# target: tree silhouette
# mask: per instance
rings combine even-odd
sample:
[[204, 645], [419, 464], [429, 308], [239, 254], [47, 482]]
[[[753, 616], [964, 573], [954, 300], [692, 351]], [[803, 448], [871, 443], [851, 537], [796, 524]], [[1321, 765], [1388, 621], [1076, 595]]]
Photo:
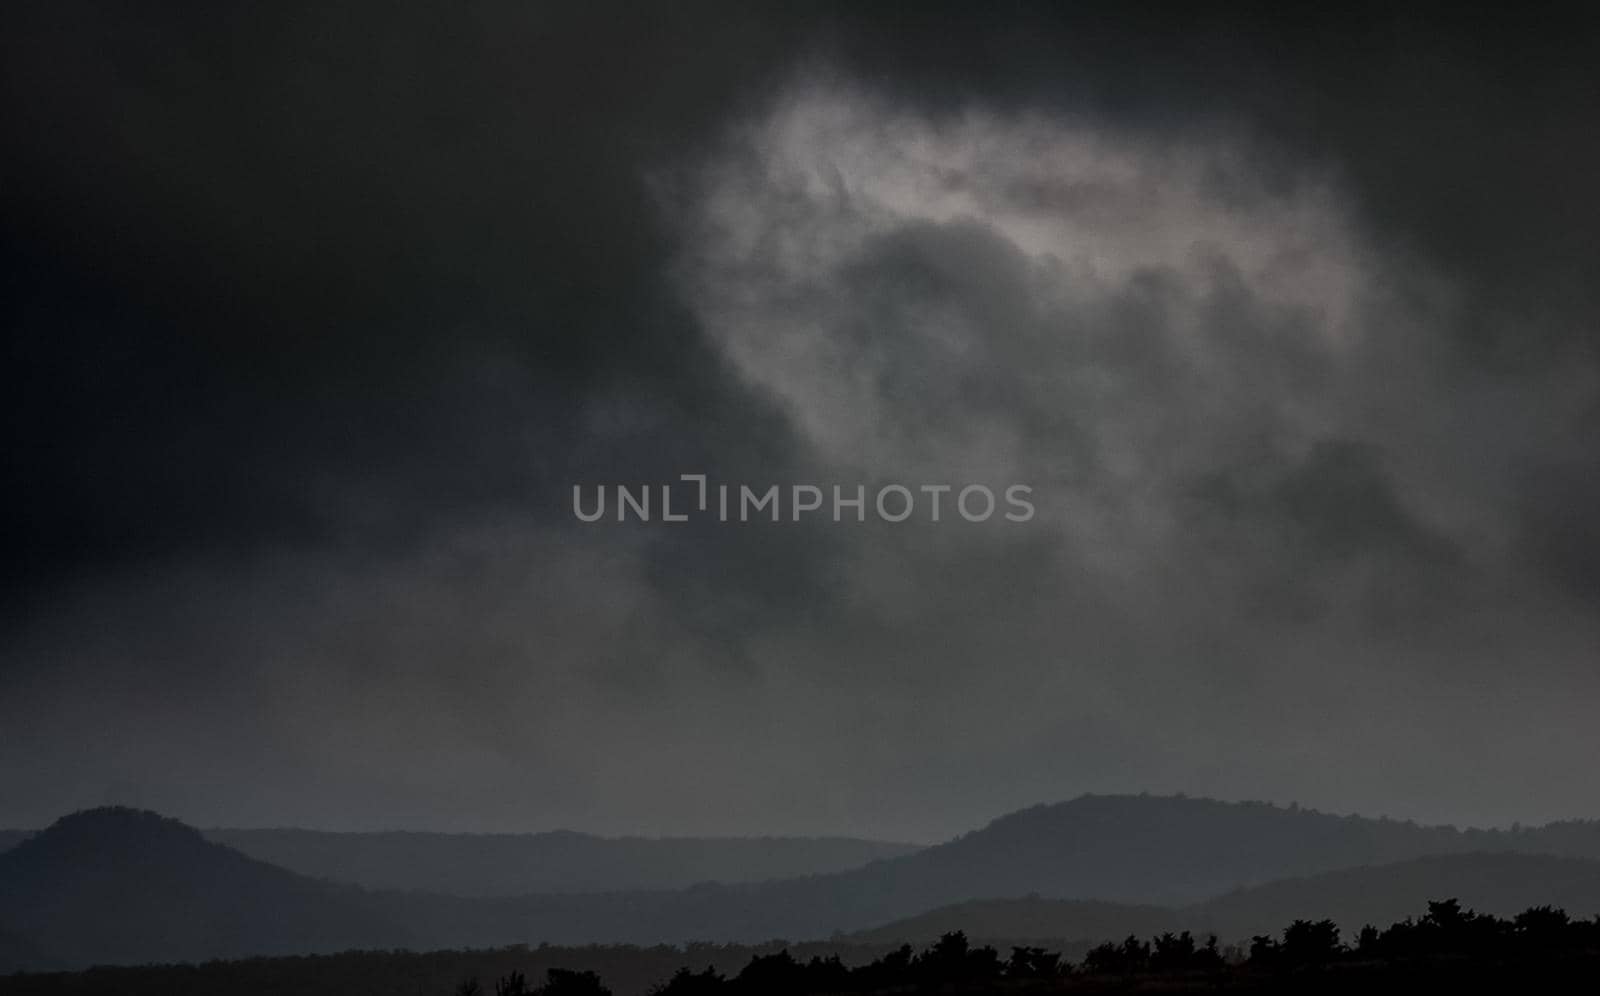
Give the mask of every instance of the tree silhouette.
[[524, 973], [514, 971], [496, 981], [495, 996], [530, 996], [530, 991]]
[[1342, 951], [1339, 928], [1335, 922], [1327, 919], [1316, 921], [1297, 919], [1283, 931], [1283, 941], [1281, 947], [1281, 957], [1286, 964], [1302, 966], [1326, 964], [1336, 959]]
[[686, 967], [680, 968], [667, 982], [652, 989], [653, 996], [709, 996], [723, 992], [727, 984], [724, 977], [708, 966], [700, 973], [693, 973]]
[[535, 996], [612, 996], [611, 991], [603, 985], [598, 974], [593, 971], [573, 971], [556, 968], [548, 968], [546, 983], [535, 991]]
[[1013, 948], [1004, 970], [1005, 977], [1009, 979], [1044, 979], [1053, 978], [1061, 974], [1061, 955], [1057, 952], [1049, 952], [1039, 947], [1018, 946]]

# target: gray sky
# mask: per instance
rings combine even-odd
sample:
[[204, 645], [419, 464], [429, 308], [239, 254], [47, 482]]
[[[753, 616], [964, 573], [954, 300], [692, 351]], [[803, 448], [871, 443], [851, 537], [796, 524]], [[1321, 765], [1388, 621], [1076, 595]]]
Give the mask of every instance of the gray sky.
[[[0, 824], [39, 825], [75, 807], [129, 801], [203, 824], [676, 833], [845, 833], [935, 841], [1022, 806], [1092, 791], [1175, 791], [1479, 825], [1599, 815], [1600, 691], [1600, 374], [1595, 36], [1546, 17], [1498, 24], [1202, 15], [1184, 7], [921, 7], [914, 13], [696, 6], [643, 13], [492, 4], [461, 11], [26, 4], [5, 32], [4, 369], [8, 481], [0, 639]], [[571, 486], [669, 484], [685, 472], [733, 484], [1031, 484], [1031, 522], [577, 523]]]

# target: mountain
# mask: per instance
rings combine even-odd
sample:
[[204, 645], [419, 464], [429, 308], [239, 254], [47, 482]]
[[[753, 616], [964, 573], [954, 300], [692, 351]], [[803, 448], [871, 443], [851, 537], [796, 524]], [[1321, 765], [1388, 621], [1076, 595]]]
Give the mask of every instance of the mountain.
[[[862, 931], [917, 917], [897, 930], [928, 930], [958, 915], [942, 908], [965, 903], [961, 916], [989, 918], [973, 929], [1025, 937], [1062, 936], [1081, 930], [1114, 936], [1168, 921], [1153, 906], [1177, 907], [1176, 922], [1233, 936], [1276, 927], [1297, 916], [1383, 920], [1418, 910], [1424, 901], [1454, 895], [1502, 912], [1546, 901], [1588, 910], [1592, 866], [1577, 859], [1464, 853], [1548, 840], [1538, 832], [1468, 832], [1266, 806], [1174, 798], [1090, 797], [1021, 811], [948, 843], [845, 871], [755, 883], [703, 884], [688, 888], [476, 898], [362, 889], [313, 879], [248, 857], [157, 815], [117, 809], [76, 813], [0, 855], [0, 930], [66, 964], [199, 958], [368, 947], [442, 948], [527, 943], [669, 943], [821, 938]], [[1582, 851], [1593, 838], [1592, 825], [1560, 825], [1562, 846]], [[974, 896], [1042, 896], [993, 908], [971, 904]], [[1051, 906], [1045, 900], [1096, 900]]]
[[[687, 890], [512, 899], [506, 914], [524, 924], [530, 937], [553, 943], [619, 942], [650, 943], [708, 939], [749, 942], [777, 937], [808, 938], [863, 930], [978, 897], [1038, 895], [1058, 899], [1091, 899], [1122, 904], [1184, 907], [1241, 887], [1344, 868], [1395, 863], [1422, 856], [1538, 846], [1548, 840], [1540, 832], [1464, 831], [1252, 803], [1230, 803], [1180, 797], [1086, 796], [1068, 802], [1016, 812], [951, 842], [843, 872], [759, 884], [701, 886]], [[1563, 824], [1563, 847], [1600, 854], [1600, 829], [1593, 824]]]
[[[877, 860], [915, 853], [921, 845], [842, 837], [609, 837], [566, 831], [520, 834], [437, 833], [400, 831], [334, 832], [297, 829], [217, 829], [201, 830], [206, 839], [290, 871], [377, 890], [417, 891], [471, 897], [505, 897], [533, 894], [681, 888], [704, 882], [742, 883], [807, 876], [855, 868]], [[0, 829], [0, 854], [17, 845], [37, 831]]]
[[1425, 910], [1427, 901], [1454, 898], [1475, 911], [1508, 917], [1535, 905], [1554, 905], [1581, 919], [1600, 914], [1600, 861], [1554, 856], [1501, 852], [1432, 856], [1379, 866], [1347, 869], [1275, 882], [1229, 893], [1182, 911], [1186, 921], [1203, 924], [1226, 937], [1241, 938], [1277, 930], [1296, 919], [1334, 919], [1349, 936], [1365, 924], [1385, 925]]
[[1600, 913], [1600, 861], [1554, 856], [1497, 852], [1434, 856], [1286, 879], [1238, 890], [1181, 909], [1040, 898], [977, 900], [952, 905], [848, 935], [851, 942], [924, 944], [950, 930], [965, 930], [971, 938], [999, 942], [1087, 942], [1120, 939], [1130, 934], [1147, 937], [1167, 931], [1190, 930], [1201, 936], [1213, 932], [1225, 940], [1241, 942], [1257, 934], [1275, 934], [1295, 919], [1331, 919], [1340, 924], [1348, 941], [1365, 924], [1386, 925], [1425, 911], [1427, 902], [1455, 897], [1467, 908], [1508, 918], [1534, 905], [1554, 905], [1581, 919]]
[[0, 855], [0, 934], [10, 935], [17, 950], [32, 953], [30, 964], [42, 961], [75, 965], [188, 960], [410, 945], [418, 939], [379, 910], [359, 891], [306, 878], [250, 858], [204, 839], [196, 830], [152, 813], [112, 807], [72, 814]]
[[1032, 807], [997, 819], [984, 828], [937, 847], [850, 874], [859, 878], [876, 877], [879, 887], [928, 890], [934, 881], [948, 902], [980, 896], [1039, 894], [1064, 898], [1091, 898], [1133, 904], [1184, 905], [1242, 886], [1341, 868], [1388, 863], [1426, 855], [1508, 850], [1600, 859], [1600, 823], [1566, 823], [1531, 831], [1461, 830], [1250, 802], [1234, 803], [1181, 797], [1085, 796], [1061, 804]]
[[916, 845], [836, 837], [690, 838], [603, 837], [566, 831], [530, 834], [457, 834], [402, 832], [339, 833], [292, 829], [218, 829], [203, 831], [207, 839], [298, 873], [383, 890], [411, 890], [463, 896], [503, 897], [541, 893], [598, 892], [632, 889], [676, 889], [707, 881], [734, 883], [805, 876], [843, 870], [917, 851]]
[[1600, 824], [1558, 824], [1532, 831], [1469, 831], [1250, 803], [1232, 803], [1180, 797], [1083, 796], [1068, 802], [1022, 810], [949, 842], [852, 870], [809, 878], [706, 891], [693, 896], [640, 896], [605, 911], [573, 907], [554, 924], [543, 913], [530, 911], [531, 922], [562, 933], [563, 942], [580, 943], [594, 922], [629, 932], [622, 939], [646, 939], [645, 918], [661, 917], [659, 939], [805, 937], [860, 930], [978, 897], [1035, 895], [1064, 899], [1091, 899], [1130, 905], [1186, 906], [1237, 888], [1344, 868], [1395, 863], [1421, 856], [1561, 846], [1565, 853], [1600, 859]]

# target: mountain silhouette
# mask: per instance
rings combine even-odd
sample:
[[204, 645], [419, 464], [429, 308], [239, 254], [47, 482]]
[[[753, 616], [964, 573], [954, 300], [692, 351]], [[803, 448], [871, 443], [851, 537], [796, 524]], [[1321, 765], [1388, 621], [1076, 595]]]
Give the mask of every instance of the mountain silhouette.
[[667, 838], [605, 837], [568, 831], [522, 834], [453, 834], [392, 831], [343, 833], [290, 829], [216, 829], [203, 831], [206, 838], [251, 856], [300, 873], [383, 890], [411, 890], [463, 896], [500, 897], [532, 894], [682, 888], [701, 882], [752, 882], [833, 872], [915, 852], [916, 845], [836, 837]]
[[1553, 905], [1581, 919], [1600, 914], [1600, 861], [1554, 856], [1499, 852], [1431, 856], [1385, 865], [1347, 869], [1274, 882], [1228, 893], [1181, 912], [1186, 920], [1235, 938], [1267, 932], [1297, 919], [1333, 919], [1350, 935], [1365, 924], [1386, 925], [1423, 910], [1427, 901], [1453, 897], [1477, 912], [1509, 917], [1532, 906]]
[[198, 831], [158, 814], [123, 808], [105, 808], [72, 814], [0, 855], [0, 932], [13, 936], [32, 959], [71, 965], [201, 960], [259, 954], [300, 953], [367, 947], [399, 947], [414, 943], [415, 937], [383, 916], [360, 891], [295, 875], [205, 840]]
[[1179, 797], [1088, 795], [1060, 804], [1037, 806], [1002, 817], [979, 830], [904, 857], [874, 862], [858, 869], [810, 878], [707, 891], [693, 897], [645, 897], [605, 914], [573, 907], [565, 921], [548, 927], [568, 934], [563, 941], [581, 942], [593, 916], [641, 941], [636, 917], [660, 915], [671, 938], [758, 939], [826, 936], [833, 931], [852, 932], [978, 897], [1038, 895], [1058, 899], [1090, 899], [1121, 904], [1184, 907], [1241, 887], [1344, 868], [1389, 864], [1422, 856], [1500, 850], [1536, 852], [1543, 847], [1600, 860], [1600, 823], [1564, 823], [1529, 831], [1462, 830], [1250, 802], [1234, 803]]
[[1186, 905], [1241, 886], [1342, 868], [1390, 863], [1426, 855], [1508, 850], [1600, 859], [1600, 823], [1565, 823], [1530, 831], [1462, 830], [1251, 802], [1234, 803], [1182, 797], [1086, 795], [1066, 803], [1037, 806], [999, 818], [982, 829], [907, 857], [850, 875], [878, 875], [881, 886], [894, 887], [894, 881], [937, 883], [952, 901], [986, 895], [1042, 895], [1141, 904]]
[[[866, 930], [881, 940], [884, 925], [921, 916], [917, 931], [953, 915], [946, 907], [966, 903], [961, 915], [988, 918], [978, 929], [1036, 938], [1089, 930], [1104, 936], [1141, 932], [1128, 924], [1170, 922], [1237, 936], [1303, 916], [1392, 920], [1431, 899], [1454, 895], [1498, 912], [1551, 902], [1587, 911], [1595, 865], [1579, 859], [1474, 852], [1554, 845], [1581, 851], [1600, 839], [1593, 824], [1562, 824], [1533, 831], [1461, 831], [1249, 803], [1128, 796], [1090, 796], [1014, 813], [948, 843], [845, 871], [755, 883], [703, 884], [687, 888], [475, 898], [364, 889], [303, 876], [236, 852], [171, 819], [120, 808], [74, 814], [0, 855], [0, 929], [17, 949], [66, 964], [176, 960], [373, 947], [447, 948], [547, 942], [552, 944], [800, 941]], [[970, 904], [976, 897], [1041, 897], [990, 909]]]
[[[1345, 868], [1395, 863], [1420, 856], [1542, 846], [1551, 839], [1538, 831], [1464, 831], [1252, 803], [1230, 803], [1180, 797], [1086, 796], [1068, 802], [1016, 812], [950, 842], [848, 871], [773, 882], [575, 896], [536, 896], [506, 901], [501, 914], [523, 924], [530, 938], [564, 944], [600, 942], [677, 943], [695, 940], [752, 941], [824, 937], [863, 930], [978, 897], [1040, 896], [1181, 908], [1242, 887]], [[1561, 824], [1560, 842], [1568, 850], [1600, 849], [1600, 833], [1595, 824]], [[463, 922], [463, 913], [452, 916], [451, 928]]]
[[1455, 897], [1464, 908], [1508, 918], [1532, 906], [1556, 905], [1579, 919], [1600, 913], [1600, 861], [1544, 855], [1497, 852], [1434, 856], [1286, 879], [1237, 890], [1191, 906], [1173, 908], [1037, 898], [978, 900], [954, 904], [846, 936], [850, 942], [925, 944], [949, 931], [964, 930], [970, 937], [1003, 942], [1092, 942], [1186, 930], [1236, 941], [1275, 932], [1295, 920], [1335, 920], [1350, 938], [1365, 924], [1387, 925], [1426, 908], [1429, 901]]

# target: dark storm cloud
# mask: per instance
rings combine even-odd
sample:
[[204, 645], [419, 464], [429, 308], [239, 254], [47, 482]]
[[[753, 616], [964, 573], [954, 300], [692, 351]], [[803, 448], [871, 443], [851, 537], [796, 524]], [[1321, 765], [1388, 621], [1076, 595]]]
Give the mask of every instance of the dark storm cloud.
[[[1600, 807], [1563, 753], [1594, 747], [1583, 721], [1594, 687], [1597, 255], [1594, 35], [1541, 15], [1500, 23], [1107, 5], [747, 7], [147, 5], [42, 4], [13, 14], [5, 35], [6, 606], [0, 783], [18, 803], [0, 822], [39, 823], [66, 807], [126, 796], [206, 822], [674, 830], [852, 830], [930, 837], [1008, 808], [1087, 789], [1149, 788], [1288, 798], [1434, 817], [1528, 820]], [[1012, 531], [856, 524], [581, 526], [569, 517], [570, 485], [666, 483], [693, 471], [748, 484], [1023, 481], [1039, 488], [1040, 518]]]
[[[754, 22], [684, 25], [660, 12], [613, 18], [507, 6], [461, 20], [421, 7], [333, 12], [310, 7], [137, 9], [118, 4], [66, 5], [14, 12], [7, 53], [11, 163], [7, 188], [8, 416], [23, 514], [13, 518], [14, 570], [48, 569], [58, 557], [89, 562], [125, 551], [136, 556], [211, 542], [329, 540], [353, 526], [326, 504], [372, 505], [371, 492], [401, 507], [377, 514], [404, 535], [437, 509], [500, 498], [526, 503], [564, 473], [588, 397], [612, 389], [660, 420], [715, 423], [722, 414], [717, 372], [657, 284], [662, 239], [638, 172], [652, 157], [706, 129], [727, 106], [744, 33], [766, 31]], [[722, 56], [681, 64], [690, 42], [712, 41]], [[629, 451], [610, 470], [637, 467]]]

